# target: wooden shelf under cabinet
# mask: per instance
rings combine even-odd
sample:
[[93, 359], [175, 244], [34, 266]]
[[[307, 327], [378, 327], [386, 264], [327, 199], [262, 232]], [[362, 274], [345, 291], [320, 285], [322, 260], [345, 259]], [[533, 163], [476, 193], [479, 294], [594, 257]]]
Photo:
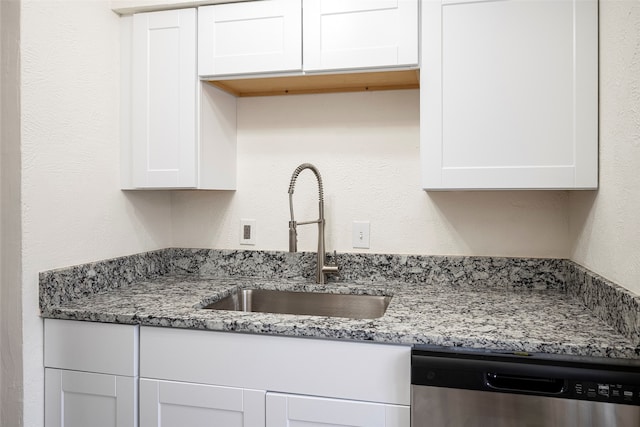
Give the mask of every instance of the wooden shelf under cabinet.
[[274, 96], [281, 95], [310, 94], [344, 92], [415, 89], [419, 89], [419, 70], [401, 70], [399, 71], [365, 72], [359, 73], [310, 75], [258, 78], [253, 78], [226, 80], [212, 80], [207, 82], [238, 97]]

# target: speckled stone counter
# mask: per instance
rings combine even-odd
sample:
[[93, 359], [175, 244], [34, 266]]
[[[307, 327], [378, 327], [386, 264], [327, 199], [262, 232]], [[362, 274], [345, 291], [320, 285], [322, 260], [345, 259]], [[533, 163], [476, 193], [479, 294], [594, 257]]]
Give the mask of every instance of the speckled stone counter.
[[[322, 285], [313, 284], [308, 275], [313, 273], [314, 254], [290, 254], [274, 252], [226, 251], [169, 249], [150, 253], [42, 273], [40, 277], [40, 303], [43, 317], [158, 326], [410, 344], [420, 344], [621, 358], [640, 358], [639, 339], [632, 323], [637, 320], [638, 298], [630, 294], [625, 302], [629, 307], [623, 332], [604, 322], [607, 316], [598, 316], [598, 308], [587, 308], [588, 304], [567, 279], [581, 273], [568, 268], [565, 260], [535, 260], [503, 258], [398, 256], [350, 254], [342, 256], [343, 274], [339, 282]], [[238, 287], [388, 295], [394, 296], [384, 316], [371, 320], [205, 310], [203, 306], [227, 295]]]

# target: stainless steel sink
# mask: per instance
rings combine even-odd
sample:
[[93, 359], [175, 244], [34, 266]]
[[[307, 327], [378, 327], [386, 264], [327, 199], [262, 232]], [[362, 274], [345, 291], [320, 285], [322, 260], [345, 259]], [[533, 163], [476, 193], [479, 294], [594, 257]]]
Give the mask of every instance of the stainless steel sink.
[[299, 292], [257, 289], [244, 289], [236, 292], [218, 301], [203, 307], [204, 309], [225, 310], [287, 314], [341, 317], [357, 319], [371, 319], [383, 316], [392, 297], [388, 296], [319, 293], [313, 292]]

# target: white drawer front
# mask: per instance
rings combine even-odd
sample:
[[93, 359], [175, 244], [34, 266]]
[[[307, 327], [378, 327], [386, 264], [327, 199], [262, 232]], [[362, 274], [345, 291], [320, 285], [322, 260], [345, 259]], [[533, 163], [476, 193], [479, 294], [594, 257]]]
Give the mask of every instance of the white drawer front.
[[356, 342], [218, 332], [141, 327], [141, 377], [274, 391], [404, 405], [408, 405], [410, 401], [410, 346], [377, 344]]
[[128, 376], [138, 376], [138, 355], [139, 327], [132, 325], [123, 325], [52, 319], [45, 319], [44, 359], [45, 367]]

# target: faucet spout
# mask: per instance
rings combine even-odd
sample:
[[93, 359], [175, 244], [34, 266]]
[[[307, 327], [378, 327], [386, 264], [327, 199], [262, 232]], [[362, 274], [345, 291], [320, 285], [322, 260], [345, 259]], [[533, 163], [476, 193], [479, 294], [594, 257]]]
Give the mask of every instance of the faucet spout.
[[[337, 265], [326, 265], [325, 233], [324, 200], [322, 179], [319, 170], [313, 165], [309, 163], [303, 163], [295, 169], [292, 175], [289, 187], [289, 197], [290, 213], [291, 217], [289, 223], [289, 252], [297, 252], [297, 226], [318, 223], [318, 246], [317, 257], [316, 282], [320, 284], [326, 283], [326, 276], [330, 274], [338, 274], [338, 269]], [[319, 205], [319, 218], [316, 220], [300, 222], [296, 222], [294, 217], [293, 202], [293, 195], [296, 181], [300, 173], [306, 169], [312, 170], [317, 179], [318, 183]]]

